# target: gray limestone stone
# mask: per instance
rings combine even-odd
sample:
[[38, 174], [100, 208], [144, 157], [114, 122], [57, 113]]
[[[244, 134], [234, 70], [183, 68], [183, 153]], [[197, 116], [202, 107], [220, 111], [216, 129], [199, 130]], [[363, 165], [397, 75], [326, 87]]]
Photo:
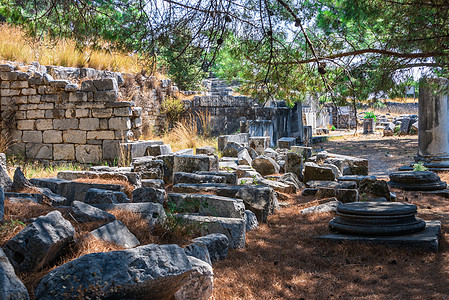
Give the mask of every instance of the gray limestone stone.
[[252, 167], [259, 173], [263, 176], [275, 173], [277, 173], [280, 171], [280, 167], [272, 158], [265, 156], [260, 156], [258, 157], [252, 161]]
[[6, 172], [6, 171], [0, 164], [0, 187], [2, 187], [4, 191], [8, 191], [11, 189], [13, 182]]
[[245, 241], [246, 227], [245, 220], [242, 218], [224, 218], [220, 217], [202, 216], [185, 214], [183, 215], [179, 215], [187, 224], [198, 225], [198, 230], [203, 234], [220, 233], [226, 235], [229, 240], [229, 247], [236, 249], [243, 249], [245, 246]]
[[302, 170], [303, 172], [303, 159], [301, 155], [294, 152], [288, 152], [285, 158], [284, 171], [286, 173], [292, 173], [296, 175], [301, 182], [303, 178]]
[[133, 159], [132, 165], [133, 169], [132, 168], [133, 172], [137, 172], [141, 174], [142, 179], [163, 179], [164, 175], [164, 161], [159, 159], [155, 159], [151, 156], [144, 156]]
[[287, 172], [276, 181], [287, 184], [292, 185], [295, 187], [296, 191], [293, 192], [295, 192], [303, 188], [303, 184], [296, 175], [297, 174]]
[[141, 180], [141, 187], [149, 187], [157, 189], [164, 189], [165, 187], [164, 181], [159, 179], [143, 179], [145, 180]]
[[337, 189], [357, 189], [357, 183], [354, 181], [328, 181], [322, 180], [324, 181], [313, 180], [315, 181], [310, 181], [306, 182], [306, 186], [312, 188], [318, 188], [323, 187]]
[[319, 180], [334, 181], [337, 177], [334, 171], [331, 167], [324, 167], [311, 162], [306, 162], [304, 165], [304, 182], [306, 182], [314, 180]]
[[277, 142], [278, 148], [289, 149], [296, 144], [296, 138], [292, 137], [283, 137], [279, 139], [278, 140]]
[[237, 174], [229, 172], [219, 171], [214, 172], [204, 171], [195, 171], [194, 174], [204, 175], [219, 176], [224, 178], [225, 180], [224, 184], [225, 183], [232, 185], [236, 185], [237, 183]]
[[247, 165], [251, 166], [252, 163], [252, 159], [247, 149], [246, 148], [242, 148], [238, 153], [237, 156], [238, 160], [238, 164], [241, 165]]
[[193, 244], [188, 245], [184, 247], [184, 252], [189, 256], [195, 257], [201, 260], [202, 260], [210, 265], [212, 265], [212, 263], [209, 252], [208, 248], [204, 245], [192, 243]]
[[82, 256], [53, 270], [41, 280], [35, 291], [36, 299], [44, 300], [67, 299], [67, 291], [70, 291], [70, 297], [86, 299], [96, 299], [100, 294], [102, 299], [171, 299], [178, 290], [185, 284], [187, 279], [193, 271], [191, 264], [183, 249], [176, 245], [160, 245], [150, 244], [133, 249], [117, 251], [94, 253]]
[[126, 203], [131, 202], [123, 192], [107, 190], [100, 189], [94, 188], [90, 188], [85, 195], [84, 202], [88, 204], [107, 204]]
[[180, 172], [176, 172], [174, 173], [173, 182], [174, 184], [183, 183], [225, 183], [225, 177], [220, 176], [208, 175], [196, 174], [192, 173]]
[[71, 216], [75, 218], [77, 221], [82, 223], [87, 222], [111, 222], [115, 220], [115, 216], [100, 209], [85, 203], [77, 201], [74, 201], [71, 206], [70, 212]]
[[0, 299], [11, 300], [26, 300], [30, 299], [28, 292], [25, 286], [16, 275], [14, 269], [9, 260], [3, 251], [1, 247], [0, 248]]
[[128, 229], [121, 221], [117, 220], [104, 225], [97, 229], [91, 232], [90, 233], [97, 238], [106, 241], [114, 243], [127, 249], [136, 247], [140, 245], [140, 243], [137, 239]]
[[385, 197], [389, 202], [391, 199], [391, 195], [387, 182], [383, 180], [377, 180], [370, 178], [367, 177], [362, 180], [359, 185], [359, 193], [361, 198], [372, 196], [377, 197]]
[[145, 152], [145, 155], [143, 156], [152, 156], [167, 155], [172, 153], [172, 150], [170, 145], [155, 145], [151, 146], [148, 146]]
[[196, 150], [195, 154], [198, 155], [216, 155], [217, 153], [217, 149], [215, 147], [211, 146], [206, 146], [202, 147], [196, 148]]
[[163, 204], [165, 201], [166, 194], [165, 190], [161, 189], [157, 189], [149, 187], [140, 187], [142, 188], [138, 188], [133, 191], [133, 203], [151, 202], [156, 203]]
[[26, 227], [4, 245], [4, 250], [15, 270], [22, 272], [36, 272], [53, 261], [58, 256], [60, 251], [74, 238], [75, 230], [69, 221], [65, 220], [59, 211], [52, 211], [46, 215], [38, 218], [32, 223]]
[[302, 214], [319, 213], [331, 212], [335, 212], [336, 211], [339, 204], [341, 204], [341, 202], [334, 200], [315, 206], [306, 208], [302, 210], [301, 211]]
[[246, 230], [247, 232], [252, 230], [258, 227], [259, 225], [255, 214], [249, 210], [245, 210], [245, 217], [244, 217], [246, 225]]
[[192, 244], [206, 246], [207, 248], [212, 262], [218, 261], [226, 259], [227, 255], [228, 255], [229, 241], [228, 237], [226, 235], [218, 233], [210, 234], [200, 237], [194, 239]]
[[196, 155], [174, 155], [174, 165], [173, 172], [183, 172], [192, 173], [196, 171], [218, 171], [218, 156]]
[[4, 209], [5, 195], [2, 187], [0, 185], [0, 222], [2, 222], [4, 218]]
[[304, 196], [315, 196], [319, 190], [318, 188], [306, 188], [302, 191], [301, 195]]
[[193, 271], [187, 279], [185, 284], [175, 293], [174, 298], [176, 300], [192, 299], [201, 300], [207, 300], [211, 297], [213, 290], [213, 271], [212, 266], [208, 263], [195, 257], [187, 256], [193, 269]]
[[168, 196], [168, 203], [175, 212], [184, 213], [198, 213], [201, 215], [231, 218], [243, 218], [244, 216], [245, 205], [241, 199], [232, 198], [213, 195], [195, 194], [170, 193]]
[[294, 146], [292, 146], [291, 149], [292, 152], [300, 154], [306, 162], [312, 155], [312, 147]]
[[343, 203], [355, 202], [359, 201], [359, 196], [358, 189], [337, 189], [336, 192], [336, 199]]
[[222, 152], [222, 156], [231, 157], [238, 157], [238, 153], [242, 150], [244, 149], [242, 145], [238, 143], [234, 142], [228, 142]]

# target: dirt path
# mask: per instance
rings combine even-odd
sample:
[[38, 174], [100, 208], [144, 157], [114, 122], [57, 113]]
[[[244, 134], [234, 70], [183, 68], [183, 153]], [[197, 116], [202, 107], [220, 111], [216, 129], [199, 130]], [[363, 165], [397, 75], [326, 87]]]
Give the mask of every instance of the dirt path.
[[[403, 192], [394, 189], [398, 196], [398, 200], [415, 204], [419, 207], [420, 217], [426, 220], [439, 220], [443, 222], [439, 253], [427, 253], [405, 249], [353, 244], [337, 244], [317, 239], [320, 235], [329, 233], [328, 222], [335, 214], [324, 214], [304, 215], [300, 213], [310, 199], [298, 195], [289, 201], [289, 206], [280, 209], [276, 214], [269, 217], [268, 224], [262, 224], [259, 228], [247, 233], [246, 248], [242, 250], [230, 251], [228, 259], [214, 264], [214, 290], [213, 299], [377, 299], [447, 299], [449, 294], [449, 249], [448, 245], [449, 213], [448, 199], [437, 197], [425, 196], [417, 192]], [[417, 150], [417, 136], [381, 138], [376, 136], [364, 137], [346, 138], [330, 141], [314, 147], [322, 147], [330, 152], [366, 158], [369, 160], [370, 174], [385, 176], [399, 166], [411, 163]], [[449, 180], [449, 174], [441, 174], [444, 180]]]
[[381, 177], [388, 177], [389, 173], [396, 171], [398, 167], [408, 165], [413, 162], [418, 149], [418, 145], [417, 136], [389, 137], [384, 137], [377, 135], [361, 135], [357, 136], [347, 136], [321, 143], [313, 146], [314, 149], [323, 149], [333, 153], [358, 157], [368, 159], [369, 163], [369, 174]]

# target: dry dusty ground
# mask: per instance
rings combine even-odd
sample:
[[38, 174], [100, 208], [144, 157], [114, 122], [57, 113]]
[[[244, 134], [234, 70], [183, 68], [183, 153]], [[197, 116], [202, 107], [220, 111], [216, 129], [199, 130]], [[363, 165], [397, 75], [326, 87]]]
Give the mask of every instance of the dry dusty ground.
[[[215, 282], [213, 299], [449, 299], [449, 247], [448, 240], [449, 222], [449, 199], [437, 197], [424, 196], [416, 192], [404, 192], [393, 190], [397, 193], [399, 201], [406, 201], [418, 205], [421, 217], [426, 220], [441, 220], [443, 224], [441, 236], [439, 253], [426, 253], [414, 250], [355, 244], [339, 244], [318, 240], [317, 236], [328, 233], [327, 224], [334, 214], [301, 215], [300, 211], [313, 199], [299, 196], [293, 197], [289, 202], [289, 206], [281, 209], [269, 218], [268, 224], [264, 224], [255, 230], [247, 233], [246, 249], [230, 252], [228, 259], [214, 264]], [[372, 136], [333, 140], [321, 145], [330, 152], [345, 154], [368, 158], [370, 165], [370, 173], [384, 176], [401, 165], [410, 163], [417, 149], [416, 137], [400, 137], [382, 138]], [[449, 174], [440, 174], [443, 179], [449, 180]], [[390, 153], [394, 157], [386, 157]]]

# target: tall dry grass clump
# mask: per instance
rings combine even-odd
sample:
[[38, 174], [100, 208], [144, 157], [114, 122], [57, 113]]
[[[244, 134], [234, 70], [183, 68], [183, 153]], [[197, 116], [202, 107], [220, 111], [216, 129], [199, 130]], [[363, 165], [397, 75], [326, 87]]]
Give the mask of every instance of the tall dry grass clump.
[[[126, 53], [110, 50], [105, 51], [89, 49], [81, 52], [76, 46], [75, 41], [67, 39], [49, 40], [51, 39], [33, 39], [27, 36], [23, 30], [18, 27], [3, 23], [0, 26], [0, 60], [20, 62], [26, 64], [36, 61], [43, 65], [54, 65], [70, 67], [89, 67], [97, 69], [115, 71], [136, 73], [144, 69], [144, 63], [137, 54]], [[104, 42], [105, 48], [109, 45]]]

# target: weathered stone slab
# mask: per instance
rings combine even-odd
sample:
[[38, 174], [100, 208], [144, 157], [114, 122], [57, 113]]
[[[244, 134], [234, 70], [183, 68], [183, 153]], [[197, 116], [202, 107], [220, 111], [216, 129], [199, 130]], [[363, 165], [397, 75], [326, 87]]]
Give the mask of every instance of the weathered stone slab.
[[226, 259], [228, 252], [229, 245], [229, 241], [228, 237], [224, 234], [216, 233], [208, 234], [208, 235], [196, 238], [193, 240], [193, 244], [206, 246], [207, 248], [212, 262], [218, 261]]
[[306, 186], [312, 188], [317, 188], [324, 187], [336, 189], [357, 189], [357, 183], [354, 181], [340, 181], [342, 182], [336, 181], [308, 181], [307, 183], [306, 181]]
[[82, 202], [84, 202], [84, 198], [86, 194], [89, 189], [94, 188], [105, 190], [118, 191], [123, 192], [125, 188], [121, 185], [113, 184], [106, 184], [86, 183], [70, 181], [54, 178], [41, 178], [37, 179], [30, 179], [30, 182], [34, 185], [45, 188], [49, 188], [52, 192], [61, 196], [67, 199], [67, 204], [69, 205], [75, 200]]
[[77, 201], [73, 201], [70, 211], [71, 216], [77, 221], [82, 223], [87, 222], [111, 222], [115, 220], [115, 216], [100, 209], [85, 203]]
[[173, 192], [180, 193], [192, 193], [209, 192], [221, 196], [232, 198], [238, 198], [243, 200], [245, 207], [255, 213], [259, 222], [266, 223], [268, 215], [274, 213], [275, 206], [277, 205], [277, 200], [273, 189], [267, 186], [230, 186], [223, 184], [178, 184], [173, 187]]
[[11, 189], [13, 182], [6, 172], [6, 171], [0, 164], [0, 187], [2, 187], [4, 191], [8, 191]]
[[140, 157], [133, 159], [132, 165], [133, 169], [132, 168], [133, 172], [137, 172], [141, 174], [141, 179], [163, 179], [164, 175], [164, 170], [163, 166], [165, 161], [159, 159], [155, 159], [153, 156], [143, 156], [145, 157]]
[[315, 180], [322, 181], [334, 181], [337, 177], [337, 176], [334, 171], [331, 167], [324, 167], [311, 162], [306, 162], [304, 165], [304, 182], [307, 182]]
[[175, 212], [182, 213], [198, 213], [201, 215], [231, 218], [243, 218], [245, 209], [244, 203], [241, 199], [231, 198], [213, 195], [195, 194], [169, 193], [167, 196], [168, 200], [167, 201], [170, 206]]
[[165, 188], [164, 181], [159, 179], [143, 179], [145, 180], [141, 180], [141, 187], [149, 187], [157, 189], [163, 189]]
[[236, 185], [237, 183], [237, 174], [229, 172], [224, 172], [216, 171], [218, 172], [200, 171], [196, 171], [193, 173], [201, 175], [207, 175], [224, 177], [225, 179], [225, 183], [232, 185]]
[[145, 155], [143, 156], [152, 156], [167, 155], [172, 153], [172, 150], [170, 145], [151, 145], [153, 146], [148, 146], [145, 152]]
[[8, 257], [6, 256], [1, 247], [0, 248], [0, 299], [11, 300], [30, 300], [29, 295], [27, 290], [25, 286], [16, 275], [13, 267], [9, 261]]
[[241, 165], [247, 165], [251, 166], [252, 162], [253, 159], [251, 157], [247, 149], [246, 148], [242, 148], [238, 153], [237, 156], [238, 160], [238, 164]]
[[189, 256], [195, 257], [201, 260], [202, 260], [210, 265], [212, 265], [212, 261], [211, 261], [209, 252], [206, 246], [204, 245], [195, 244], [191, 244], [184, 247], [184, 252]]
[[140, 243], [137, 239], [128, 229], [121, 221], [117, 220], [104, 225], [97, 229], [91, 232], [90, 233], [97, 238], [106, 241], [114, 243], [126, 249], [133, 248], [140, 245]]
[[225, 177], [221, 176], [207, 175], [196, 174], [192, 173], [180, 172], [176, 172], [174, 173], [173, 182], [174, 184], [183, 183], [195, 183], [193, 184], [202, 183], [225, 183]]
[[216, 155], [217, 153], [217, 149], [215, 147], [211, 146], [206, 146], [202, 147], [196, 148], [195, 153], [197, 155]]
[[279, 139], [278, 138], [277, 144], [278, 148], [285, 149], [289, 149], [296, 144], [296, 138], [292, 137], [283, 137]]
[[355, 181], [357, 184], [358, 187], [360, 183], [364, 178], [370, 178], [374, 180], [376, 180], [376, 177], [372, 175], [346, 175], [338, 178], [338, 181]]
[[60, 252], [74, 237], [75, 230], [69, 221], [65, 220], [59, 211], [52, 211], [46, 215], [38, 218], [32, 223], [26, 227], [4, 245], [4, 250], [15, 270], [22, 272], [34, 272], [39, 270], [51, 262]]
[[129, 203], [130, 201], [127, 197], [123, 192], [107, 190], [100, 189], [94, 188], [92, 188], [87, 191], [85, 195], [84, 202], [88, 204], [108, 204], [125, 203]]
[[249, 210], [245, 210], [245, 217], [244, 217], [246, 225], [246, 230], [247, 232], [252, 230], [258, 227], [259, 225], [256, 217], [254, 213]]
[[275, 173], [277, 173], [280, 171], [280, 167], [272, 158], [265, 156], [260, 156], [258, 157], [252, 161], [252, 167], [259, 173], [263, 176]]
[[294, 152], [288, 152], [285, 157], [284, 172], [287, 173], [292, 173], [296, 175], [301, 182], [303, 178], [302, 170], [303, 172], [303, 159], [301, 155]]
[[191, 215], [185, 214], [179, 216], [188, 223], [194, 224], [198, 224], [199, 226], [198, 230], [203, 234], [220, 233], [226, 235], [229, 240], [229, 247], [236, 249], [243, 249], [245, 246], [245, 240], [246, 226], [244, 218], [226, 218], [205, 216]]
[[306, 162], [311, 156], [312, 158], [312, 147], [294, 146], [292, 146], [291, 149], [292, 152], [296, 153], [301, 155]]
[[[183, 249], [176, 245], [160, 245], [150, 244], [133, 249], [118, 251], [95, 253], [82, 256], [53, 270], [43, 278], [35, 290], [36, 298], [43, 300], [66, 299], [67, 291], [70, 291], [70, 297], [83, 299], [90, 298], [95, 299], [100, 293], [104, 299], [172, 299], [173, 295], [185, 284], [192, 271], [192, 267], [188, 258]], [[77, 280], [73, 280], [76, 276]]]
[[192, 299], [201, 300], [208, 300], [212, 294], [213, 290], [213, 271], [212, 266], [208, 263], [204, 261], [194, 257], [188, 256], [191, 266], [192, 264], [193, 271], [187, 279], [185, 284], [175, 293], [174, 298], [176, 300]]
[[302, 214], [319, 213], [335, 212], [336, 211], [339, 204], [342, 204], [334, 198], [336, 200], [331, 201], [315, 206], [306, 208], [300, 211]]
[[365, 178], [360, 182], [359, 187], [359, 191], [360, 195], [372, 196], [379, 197], [384, 197], [388, 200], [386, 201], [391, 201], [391, 195], [387, 182], [383, 180], [376, 180], [369, 178]]
[[2, 222], [4, 218], [4, 209], [5, 195], [2, 187], [0, 185], [0, 222]]
[[165, 190], [152, 188], [150, 187], [140, 187], [142, 188], [138, 188], [133, 191], [133, 203], [152, 202], [162, 204], [165, 202], [166, 193]]
[[248, 145], [250, 135], [247, 133], [242, 133], [240, 134], [219, 136], [218, 139], [218, 151], [223, 151], [225, 147], [228, 142], [235, 142], [240, 144], [244, 146]]
[[104, 172], [82, 171], [77, 171], [66, 170], [58, 172], [57, 177], [58, 179], [69, 180], [74, 180], [82, 178], [97, 179], [109, 179], [113, 180], [130, 181], [128, 177], [128, 176], [125, 175], [117, 172]]
[[174, 165], [173, 172], [183, 172], [192, 173], [196, 171], [218, 171], [218, 156], [196, 155], [174, 155]]
[[263, 151], [270, 146], [270, 138], [268, 137], [251, 137], [249, 140], [249, 146], [253, 149], [260, 155], [261, 155], [265, 152]]

